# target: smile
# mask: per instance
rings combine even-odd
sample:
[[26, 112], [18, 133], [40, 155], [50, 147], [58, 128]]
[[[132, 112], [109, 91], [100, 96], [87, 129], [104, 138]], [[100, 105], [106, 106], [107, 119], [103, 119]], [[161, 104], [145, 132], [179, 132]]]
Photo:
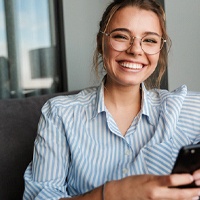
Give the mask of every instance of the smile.
[[134, 69], [142, 69], [143, 67], [143, 65], [141, 64], [135, 63], [125, 62], [121, 62], [120, 65], [127, 68]]

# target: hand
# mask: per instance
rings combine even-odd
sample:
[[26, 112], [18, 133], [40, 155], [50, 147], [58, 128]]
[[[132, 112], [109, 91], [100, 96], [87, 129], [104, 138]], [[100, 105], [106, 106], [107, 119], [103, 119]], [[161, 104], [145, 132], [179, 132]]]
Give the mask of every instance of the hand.
[[196, 185], [200, 186], [200, 169], [198, 170], [197, 170], [193, 173], [193, 177], [196, 184]]
[[[115, 183], [112, 188], [112, 185], [114, 182], [110, 182], [106, 187], [106, 195], [109, 195], [104, 199], [109, 199], [140, 200], [188, 200], [197, 199], [200, 194], [200, 188], [185, 189], [171, 188], [172, 187], [191, 183], [194, 179], [192, 175], [188, 174], [174, 174], [172, 175], [163, 176], [145, 175], [131, 176], [115, 182]], [[194, 180], [200, 181], [200, 170], [195, 172], [194, 177], [197, 178]], [[111, 188], [115, 190], [112, 190], [113, 193], [111, 195]], [[109, 189], [110, 186], [110, 191]]]

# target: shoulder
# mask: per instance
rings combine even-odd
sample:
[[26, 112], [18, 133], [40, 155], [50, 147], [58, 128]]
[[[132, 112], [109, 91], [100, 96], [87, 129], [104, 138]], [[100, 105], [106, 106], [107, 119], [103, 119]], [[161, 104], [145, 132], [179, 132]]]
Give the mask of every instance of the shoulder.
[[184, 102], [185, 105], [198, 106], [200, 106], [200, 92], [188, 91]]
[[81, 104], [85, 105], [87, 103], [91, 102], [96, 96], [97, 91], [97, 87], [91, 87], [93, 88], [88, 88], [83, 90], [78, 93], [73, 95], [69, 95], [59, 96], [53, 98], [49, 100], [52, 103], [59, 106], [63, 106], [65, 107], [73, 105]]
[[200, 92], [188, 91], [186, 85], [182, 85], [176, 89], [170, 92], [171, 91], [159, 89], [150, 90], [148, 93], [149, 98], [154, 100], [155, 101], [159, 102], [159, 105], [164, 106], [167, 110], [169, 107], [178, 110], [182, 109], [186, 109], [197, 108], [198, 112], [200, 108]]
[[88, 88], [83, 90], [76, 94], [71, 95], [67, 95], [59, 96], [49, 99], [44, 105], [42, 109], [45, 113], [45, 109], [46, 110], [57, 112], [63, 110], [73, 109], [76, 107], [85, 107], [90, 106], [93, 104], [94, 104], [97, 94], [98, 87], [91, 87], [93, 88]]
[[154, 89], [147, 92], [148, 102], [149, 105], [151, 105], [151, 109], [157, 110], [156, 111], [157, 115], [162, 118], [165, 122], [166, 123], [167, 122], [170, 127], [172, 123], [174, 126], [176, 122], [177, 122], [180, 115], [183, 104], [184, 101], [187, 95], [187, 87], [184, 85], [171, 92], [167, 90], [159, 89]]
[[[188, 91], [186, 96], [183, 102], [181, 115], [185, 118], [193, 118], [200, 119], [200, 92], [198, 92]], [[200, 120], [197, 121], [200, 123]]]
[[181, 139], [185, 138], [183, 137], [188, 138], [188, 141], [192, 141], [192, 143], [196, 143], [200, 141], [200, 134], [199, 136], [200, 130], [200, 92], [194, 92], [188, 91], [186, 86], [184, 85], [173, 91], [155, 89], [147, 92], [148, 99], [150, 99], [148, 102], [151, 108], [159, 119], [156, 120], [160, 122], [163, 121], [163, 127], [165, 127], [165, 133], [170, 133], [168, 134], [171, 138], [172, 136]]
[[182, 86], [172, 91], [170, 91], [162, 89], [153, 89], [148, 91], [147, 93], [149, 100], [150, 98], [152, 102], [158, 102], [156, 103], [162, 106], [163, 105], [167, 106], [169, 105], [173, 106], [173, 103], [176, 107], [176, 102], [180, 104], [180, 103], [182, 104], [187, 95], [187, 87], [184, 85], [182, 85]]

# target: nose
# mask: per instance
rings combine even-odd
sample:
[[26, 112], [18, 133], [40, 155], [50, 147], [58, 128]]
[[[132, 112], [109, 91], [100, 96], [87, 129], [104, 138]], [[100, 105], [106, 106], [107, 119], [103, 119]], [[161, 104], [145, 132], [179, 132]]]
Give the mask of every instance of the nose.
[[136, 54], [142, 54], [143, 52], [141, 45], [141, 39], [136, 37], [132, 37], [132, 39], [130, 43], [130, 47], [127, 49], [127, 53]]

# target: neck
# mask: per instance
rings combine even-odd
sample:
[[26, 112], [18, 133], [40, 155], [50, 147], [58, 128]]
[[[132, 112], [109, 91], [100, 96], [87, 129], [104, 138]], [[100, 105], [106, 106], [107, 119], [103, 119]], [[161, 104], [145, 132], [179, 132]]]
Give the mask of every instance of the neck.
[[140, 85], [127, 87], [116, 85], [109, 84], [105, 84], [104, 91], [104, 95], [106, 107], [111, 105], [117, 108], [120, 107], [139, 107], [140, 110], [141, 100], [141, 92]]

